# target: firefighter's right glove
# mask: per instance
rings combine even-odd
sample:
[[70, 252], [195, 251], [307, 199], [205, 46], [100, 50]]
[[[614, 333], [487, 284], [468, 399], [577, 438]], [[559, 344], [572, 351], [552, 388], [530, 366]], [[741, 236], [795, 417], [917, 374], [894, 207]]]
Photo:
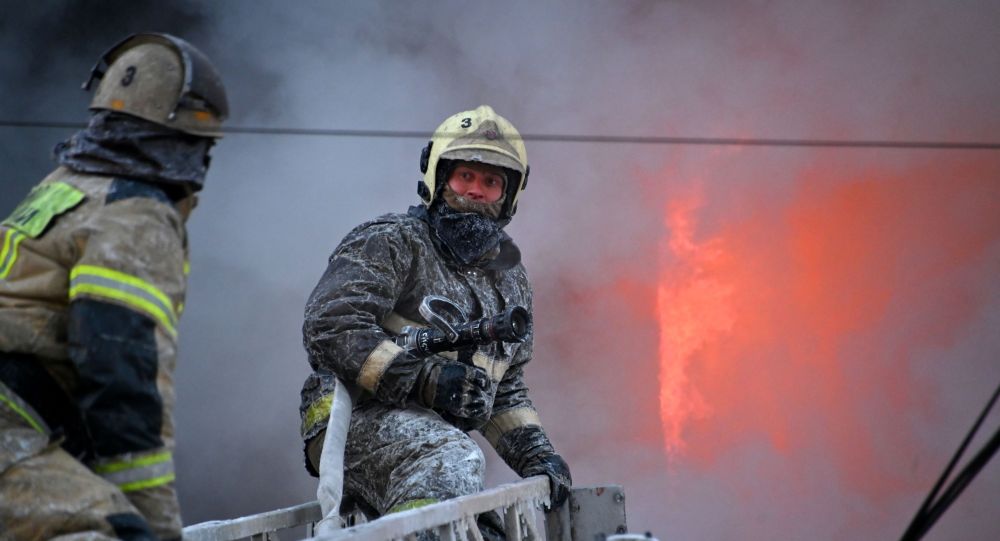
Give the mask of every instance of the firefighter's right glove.
[[466, 430], [484, 425], [492, 414], [493, 398], [490, 381], [485, 371], [477, 367], [435, 356], [427, 359], [418, 379], [416, 389], [416, 402], [443, 415], [457, 418], [459, 424]]

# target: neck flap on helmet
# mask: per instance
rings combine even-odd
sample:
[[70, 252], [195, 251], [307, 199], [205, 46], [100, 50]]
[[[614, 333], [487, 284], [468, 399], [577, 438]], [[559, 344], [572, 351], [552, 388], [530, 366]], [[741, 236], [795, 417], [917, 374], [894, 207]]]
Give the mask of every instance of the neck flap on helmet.
[[183, 187], [187, 185], [193, 192], [202, 189], [210, 160], [209, 152], [214, 142], [212, 138], [189, 135], [133, 116], [102, 110], [93, 114], [87, 127], [79, 131], [69, 139], [56, 145], [54, 152], [57, 162], [77, 172], [121, 176], [169, 186]]

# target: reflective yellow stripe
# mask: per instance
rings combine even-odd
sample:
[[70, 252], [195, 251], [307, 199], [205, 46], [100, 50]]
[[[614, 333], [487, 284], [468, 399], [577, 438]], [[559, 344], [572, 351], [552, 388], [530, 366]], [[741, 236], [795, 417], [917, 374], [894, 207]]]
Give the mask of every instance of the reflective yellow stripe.
[[91, 469], [107, 481], [117, 486], [124, 492], [133, 491], [159, 486], [174, 481], [175, 477], [172, 455], [168, 450], [137, 457], [94, 464], [90, 464]]
[[163, 476], [147, 480], [128, 483], [118, 485], [120, 490], [127, 492], [145, 489], [167, 484], [175, 480], [175, 474], [171, 473]]
[[329, 418], [334, 393], [330, 393], [311, 404], [306, 411], [301, 428], [301, 434], [304, 436], [309, 433], [314, 425]]
[[189, 275], [190, 271], [190, 265], [189, 261], [185, 260], [183, 264], [183, 272], [185, 276]]
[[129, 469], [133, 469], [162, 463], [170, 461], [173, 457], [169, 451], [163, 452], [138, 458], [134, 460], [113, 462], [94, 466], [93, 469], [94, 473], [103, 474], [113, 473]]
[[86, 284], [81, 284], [71, 288], [70, 293], [70, 299], [73, 299], [80, 295], [85, 294], [97, 297], [102, 297], [117, 300], [129, 305], [151, 316], [162, 325], [171, 336], [176, 336], [176, 330], [174, 326], [171, 322], [169, 316], [156, 306], [141, 298], [113, 288]]
[[34, 419], [35, 418], [13, 400], [3, 394], [0, 394], [0, 401], [6, 404], [22, 417], [26, 421], [37, 431], [42, 434], [46, 434], [46, 430]]
[[88, 295], [116, 300], [122, 302], [139, 311], [146, 313], [163, 326], [172, 337], [176, 335], [176, 314], [168, 297], [156, 287], [132, 275], [111, 269], [89, 265], [80, 265], [73, 268], [70, 275], [71, 285], [69, 295], [70, 301], [80, 295]]
[[4, 279], [8, 276], [16, 261], [18, 256], [18, 250], [19, 244], [24, 240], [25, 235], [14, 230], [7, 230], [4, 236], [4, 241], [0, 250], [0, 279]]
[[146, 292], [151, 296], [157, 299], [167, 307], [171, 307], [171, 302], [168, 296], [161, 291], [156, 287], [135, 276], [123, 272], [108, 268], [90, 265], [79, 265], [74, 267], [71, 273], [71, 280], [77, 276], [86, 275], [91, 275], [100, 277], [134, 287]]
[[439, 502], [439, 500], [431, 498], [427, 498], [423, 499], [419, 499], [406, 502], [399, 504], [390, 508], [387, 514], [395, 513], [423, 507], [435, 504]]

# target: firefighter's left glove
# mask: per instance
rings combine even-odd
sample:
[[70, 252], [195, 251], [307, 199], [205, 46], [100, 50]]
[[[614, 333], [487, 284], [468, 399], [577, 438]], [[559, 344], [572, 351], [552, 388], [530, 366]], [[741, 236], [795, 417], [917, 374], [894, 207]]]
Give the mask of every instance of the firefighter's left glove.
[[536, 461], [525, 468], [522, 476], [527, 477], [544, 474], [549, 477], [551, 509], [555, 509], [561, 507], [569, 497], [572, 482], [572, 478], [568, 465], [560, 455], [552, 454], [541, 457]]
[[572, 478], [568, 465], [562, 457], [556, 453], [543, 429], [539, 426], [529, 425], [512, 429], [500, 436], [495, 447], [499, 456], [516, 472], [523, 478], [544, 474], [549, 478], [551, 508], [555, 509], [564, 504], [569, 495], [572, 484]]
[[492, 415], [493, 395], [490, 381], [485, 371], [477, 367], [435, 356], [427, 359], [417, 381], [415, 398], [418, 403], [448, 417], [457, 418], [459, 424], [466, 430], [484, 425]]

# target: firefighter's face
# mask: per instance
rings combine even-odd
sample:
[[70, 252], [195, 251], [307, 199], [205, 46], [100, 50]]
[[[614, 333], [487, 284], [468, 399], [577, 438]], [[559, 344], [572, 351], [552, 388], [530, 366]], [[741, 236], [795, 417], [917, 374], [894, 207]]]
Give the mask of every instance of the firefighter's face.
[[501, 198], [504, 186], [504, 173], [500, 167], [476, 162], [463, 162], [458, 163], [449, 177], [448, 182], [451, 189], [456, 194], [475, 202], [484, 203], [494, 203]]

